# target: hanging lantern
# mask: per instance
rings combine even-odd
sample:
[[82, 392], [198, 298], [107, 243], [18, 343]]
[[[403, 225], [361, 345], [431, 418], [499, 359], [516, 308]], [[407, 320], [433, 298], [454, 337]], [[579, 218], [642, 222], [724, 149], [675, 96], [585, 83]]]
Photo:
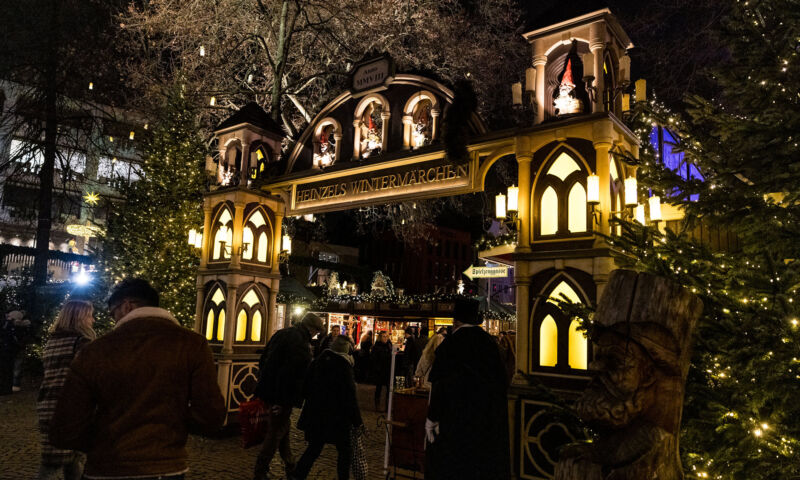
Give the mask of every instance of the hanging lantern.
[[592, 174], [587, 177], [587, 203], [591, 205], [599, 204], [600, 200], [599, 187], [599, 176], [595, 174]]
[[204, 46], [201, 45], [199, 51], [200, 56], [203, 57], [205, 56], [205, 50]]
[[661, 207], [660, 196], [654, 195], [649, 198], [650, 218], [651, 221], [657, 222], [662, 220], [662, 216]]
[[195, 229], [190, 229], [188, 235], [188, 244], [193, 245], [194, 245], [196, 241], [196, 237], [197, 233]]
[[630, 111], [630, 94], [623, 94], [622, 97], [622, 112], [626, 112]]
[[89, 90], [93, 90], [93, 82], [89, 82], [88, 88]]
[[625, 205], [630, 207], [631, 206], [636, 206], [638, 203], [638, 199], [637, 182], [636, 178], [632, 176], [625, 179], [624, 183], [625, 197]]
[[212, 96], [210, 99], [210, 103], [209, 101], [210, 106], [215, 106], [216, 104], [216, 100], [215, 96]]
[[507, 210], [510, 212], [518, 212], [518, 194], [519, 188], [513, 185], [507, 188]]
[[199, 249], [203, 246], [202, 245], [203, 234], [198, 232], [195, 237], [195, 242], [194, 244], [195, 248]]
[[506, 196], [502, 194], [496, 194], [496, 219], [505, 219], [506, 215]]
[[536, 88], [535, 84], [536, 80], [536, 70], [533, 66], [526, 69], [526, 75], [525, 90], [532, 93], [535, 92]]
[[134, 131], [130, 131], [129, 135], [129, 139], [132, 140], [134, 140], [135, 133]]

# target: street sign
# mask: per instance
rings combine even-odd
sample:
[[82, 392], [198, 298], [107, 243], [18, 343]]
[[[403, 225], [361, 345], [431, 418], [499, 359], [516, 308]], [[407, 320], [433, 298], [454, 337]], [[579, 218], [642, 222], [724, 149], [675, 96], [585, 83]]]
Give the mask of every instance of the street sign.
[[478, 266], [471, 266], [462, 273], [470, 279], [479, 278], [498, 278], [507, 277], [509, 273], [509, 266], [496, 266], [492, 267]]

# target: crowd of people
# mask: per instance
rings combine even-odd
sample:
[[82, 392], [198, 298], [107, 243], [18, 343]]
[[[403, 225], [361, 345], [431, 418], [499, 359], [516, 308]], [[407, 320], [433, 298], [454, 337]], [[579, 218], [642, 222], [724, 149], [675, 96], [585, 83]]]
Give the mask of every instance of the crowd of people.
[[[39, 479], [97, 479], [182, 480], [188, 470], [186, 444], [189, 433], [212, 434], [221, 430], [228, 412], [219, 386], [212, 352], [205, 337], [181, 326], [170, 312], [159, 307], [159, 294], [143, 279], [125, 279], [112, 290], [107, 308], [116, 325], [110, 332], [98, 337], [93, 330], [93, 304], [77, 298], [66, 301], [51, 327], [43, 354], [44, 375], [37, 400], [42, 449]], [[375, 384], [375, 409], [382, 412], [388, 399], [393, 348], [386, 331], [365, 333], [357, 346], [345, 330], [334, 328], [326, 335], [322, 319], [310, 312], [294, 324], [274, 333], [265, 347], [259, 365], [260, 376], [254, 395], [264, 403], [267, 431], [254, 467], [254, 480], [277, 478], [304, 480], [327, 443], [336, 447], [338, 479], [350, 479], [351, 469], [365, 462], [363, 448], [354, 448], [365, 431], [357, 397], [356, 380]], [[426, 436], [426, 475], [429, 479], [503, 479], [509, 476], [506, 388], [513, 369], [513, 336], [507, 333], [496, 340], [480, 327], [477, 301], [461, 300], [456, 303], [453, 326], [429, 336], [427, 330], [408, 327], [394, 373], [407, 379], [407, 384], [430, 389]], [[296, 427], [304, 433], [307, 446], [299, 458], [294, 456], [289, 442], [293, 409], [301, 409]], [[3, 339], [9, 338], [21, 316], [8, 314], [2, 327]], [[284, 465], [283, 472], [270, 472], [270, 463], [277, 452]], [[4, 366], [14, 362], [4, 358]]]

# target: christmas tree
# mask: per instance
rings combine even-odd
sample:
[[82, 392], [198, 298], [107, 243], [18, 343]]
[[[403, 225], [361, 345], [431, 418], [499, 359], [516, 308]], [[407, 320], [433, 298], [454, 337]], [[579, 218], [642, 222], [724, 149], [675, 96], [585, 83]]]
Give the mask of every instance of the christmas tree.
[[[761, 479], [800, 478], [800, 330], [795, 299], [800, 282], [800, 150], [797, 137], [800, 133], [800, 92], [800, 4], [796, 1], [769, 1], [730, 2], [730, 12], [717, 33], [719, 43], [728, 47], [729, 60], [712, 74], [720, 93], [713, 98], [690, 97], [686, 114], [671, 113], [654, 101], [638, 107], [632, 120], [643, 141], [639, 172], [640, 183], [685, 212], [683, 223], [666, 231], [623, 222], [623, 235], [611, 240], [624, 265], [674, 278], [700, 296], [704, 303], [704, 314], [698, 326], [684, 412], [681, 447], [688, 478]], [[702, 178], [665, 168], [655, 149], [647, 143], [654, 123], [666, 126], [676, 137], [675, 150], [700, 172]], [[714, 252], [692, 240], [691, 231], [699, 225], [723, 229], [736, 237], [736, 247]]]
[[131, 276], [144, 277], [161, 293], [161, 306], [169, 310], [183, 325], [191, 325], [194, 317], [196, 293], [196, 276], [199, 259], [194, 248], [187, 241], [188, 230], [202, 226], [202, 192], [205, 184], [204, 161], [206, 149], [199, 135], [200, 130], [196, 122], [197, 114], [189, 101], [177, 91], [169, 95], [160, 112], [158, 120], [151, 123], [151, 133], [143, 146], [142, 179], [126, 187], [122, 192], [125, 202], [116, 209], [111, 216], [105, 238], [104, 263], [112, 283]]

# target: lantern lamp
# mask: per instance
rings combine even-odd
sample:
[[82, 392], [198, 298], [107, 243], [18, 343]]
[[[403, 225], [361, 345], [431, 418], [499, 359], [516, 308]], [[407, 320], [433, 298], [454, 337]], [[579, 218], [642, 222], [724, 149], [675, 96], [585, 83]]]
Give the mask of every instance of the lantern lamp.
[[622, 112], [626, 112], [630, 111], [630, 94], [623, 94], [622, 97]]
[[642, 102], [646, 101], [646, 79], [640, 79], [635, 82], [635, 98], [636, 102]]
[[515, 82], [517, 83], [512, 84], [512, 101], [513, 105], [517, 106], [522, 105], [522, 84], [519, 82]]
[[195, 242], [194, 244], [195, 248], [200, 249], [202, 246], [203, 233], [198, 232], [195, 237]]
[[650, 217], [651, 221], [658, 222], [662, 220], [662, 216], [661, 207], [660, 197], [656, 195], [651, 196], [649, 199]]
[[624, 183], [625, 197], [625, 205], [630, 207], [638, 205], [637, 179], [633, 176], [625, 179]]
[[284, 251], [289, 254], [291, 253], [291, 239], [289, 235], [283, 235], [282, 240], [282, 251]]
[[496, 195], [496, 205], [495, 203], [496, 211], [496, 215], [495, 215], [497, 219], [505, 219], [506, 215], [506, 196], [501, 193]]
[[600, 203], [599, 184], [599, 176], [595, 174], [592, 174], [587, 177], [587, 203], [591, 205], [596, 205]]
[[536, 88], [535, 84], [536, 78], [536, 70], [533, 66], [526, 69], [526, 76], [525, 91], [530, 92], [535, 92]]
[[584, 75], [584, 81], [590, 81], [595, 77], [594, 66], [594, 55], [591, 51], [587, 53], [583, 54], [582, 59]]
[[622, 83], [626, 84], [630, 82], [630, 70], [631, 60], [628, 55], [623, 55], [619, 60], [620, 79]]
[[507, 188], [507, 210], [510, 212], [514, 212], [518, 211], [518, 194], [519, 188], [513, 185]]
[[195, 229], [190, 229], [188, 233], [188, 244], [193, 245], [195, 244], [196, 238], [197, 233]]
[[638, 204], [635, 209], [635, 217], [634, 217], [636, 221], [643, 225], [645, 224], [645, 209], [643, 204]]

